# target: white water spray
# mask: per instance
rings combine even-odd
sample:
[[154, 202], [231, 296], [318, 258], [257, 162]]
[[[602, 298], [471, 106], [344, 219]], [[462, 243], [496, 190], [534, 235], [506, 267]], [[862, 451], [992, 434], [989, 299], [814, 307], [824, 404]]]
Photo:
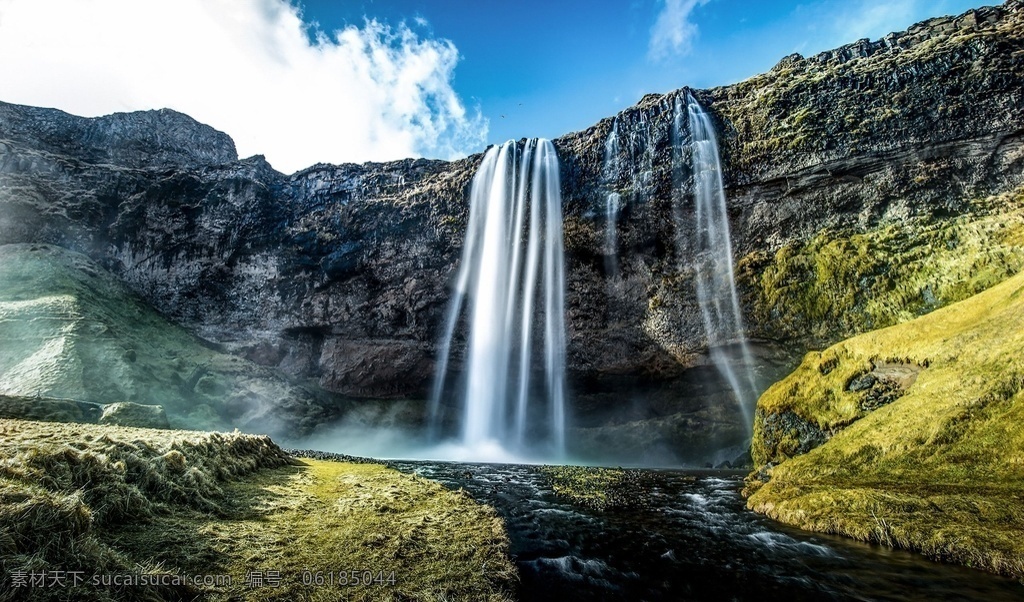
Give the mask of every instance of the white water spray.
[[[758, 389], [751, 367], [754, 363], [744, 335], [744, 328], [736, 289], [728, 218], [718, 145], [712, 120], [692, 95], [687, 94], [687, 113], [691, 147], [691, 164], [693, 177], [696, 226], [695, 280], [697, 296], [712, 361], [733, 390], [747, 425], [751, 424], [751, 412]], [[675, 103], [675, 119], [676, 141], [680, 140], [683, 116], [681, 99], [677, 96]], [[730, 346], [739, 349], [742, 366], [737, 366], [727, 352]]]
[[[555, 148], [547, 139], [529, 140], [522, 147], [511, 141], [488, 150], [471, 184], [469, 226], [438, 360], [438, 369], [429, 407], [432, 436], [437, 436], [443, 398], [451, 387], [446, 383], [451, 342], [467, 301], [468, 329], [464, 387], [462, 391], [461, 444], [468, 449], [498, 448], [561, 458], [565, 449], [565, 377], [564, 268], [559, 167]], [[543, 387], [537, 386], [532, 369], [535, 337], [539, 335], [543, 357]], [[542, 307], [543, 329], [534, 320]], [[538, 304], [538, 283], [543, 299]]]

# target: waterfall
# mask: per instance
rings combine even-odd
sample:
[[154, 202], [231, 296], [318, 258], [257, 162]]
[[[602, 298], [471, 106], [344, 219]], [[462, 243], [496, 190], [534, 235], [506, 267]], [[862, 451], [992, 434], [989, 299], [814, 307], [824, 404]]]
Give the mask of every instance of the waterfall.
[[614, 190], [620, 174], [619, 158], [618, 119], [614, 120], [604, 147], [604, 158], [602, 168], [602, 179], [607, 190], [605, 208], [605, 241], [606, 273], [611, 277], [615, 277], [618, 272], [618, 256], [617, 221], [621, 198], [620, 194]]
[[[489, 148], [471, 183], [468, 228], [443, 339], [439, 349], [438, 368], [429, 408], [432, 435], [438, 436], [443, 401], [456, 387], [447, 382], [452, 338], [464, 312], [468, 321], [464, 381], [461, 391], [461, 443], [469, 449], [496, 444], [503, 449], [561, 456], [565, 448], [565, 377], [564, 270], [561, 197], [557, 154], [550, 141], [536, 138], [519, 145], [512, 141]], [[543, 353], [543, 382], [536, 384], [532, 368], [534, 352]]]
[[[687, 94], [687, 107], [696, 227], [695, 252], [694, 258], [696, 292], [711, 359], [734, 393], [748, 427], [752, 424], [751, 413], [758, 391], [752, 368], [752, 356], [746, 341], [735, 282], [729, 226], [719, 152], [713, 124], [710, 117], [691, 94]], [[682, 138], [683, 117], [681, 99], [676, 96], [674, 127], [677, 144]], [[739, 350], [740, 367], [728, 352], [730, 347]], [[681, 183], [682, 165], [676, 165], [677, 189]]]

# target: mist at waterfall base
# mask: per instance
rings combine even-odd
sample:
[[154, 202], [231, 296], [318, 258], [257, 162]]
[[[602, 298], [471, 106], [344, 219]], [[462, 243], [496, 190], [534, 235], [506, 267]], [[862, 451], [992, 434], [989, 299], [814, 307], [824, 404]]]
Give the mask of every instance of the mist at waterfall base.
[[[470, 185], [468, 225], [436, 360], [436, 375], [425, 410], [425, 428], [414, 429], [398, 404], [391, 411], [360, 412], [296, 445], [360, 456], [505, 463], [568, 462], [566, 454], [565, 309], [562, 204], [558, 157], [552, 143], [544, 139], [532, 139], [489, 147]], [[458, 369], [452, 369], [450, 358], [458, 350]]]

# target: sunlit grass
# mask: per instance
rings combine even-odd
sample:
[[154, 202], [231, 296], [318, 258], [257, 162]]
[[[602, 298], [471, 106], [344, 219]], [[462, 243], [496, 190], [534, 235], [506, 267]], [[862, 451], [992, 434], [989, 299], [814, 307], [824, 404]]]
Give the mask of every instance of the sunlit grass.
[[[764, 443], [760, 422], [755, 427], [754, 464], [781, 463], [770, 470], [770, 481], [764, 485], [752, 476], [748, 506], [780, 520], [808, 529], [836, 533], [921, 551], [927, 555], [1024, 578], [1024, 277], [1022, 273], [980, 294], [907, 323], [853, 337], [820, 353], [809, 353], [796, 371], [769, 389], [758, 403], [762, 413], [791, 412], [824, 430], [836, 432], [829, 441], [806, 454], [789, 459]], [[870, 412], [858, 408], [858, 393], [847, 389], [851, 378], [879, 361], [897, 361], [923, 368], [912, 386], [895, 402]]]
[[[150, 587], [51, 589], [32, 590], [33, 599], [138, 600], [206, 599], [215, 600], [509, 600], [517, 579], [503, 522], [491, 508], [476, 504], [466, 493], [448, 491], [439, 484], [378, 465], [289, 459], [266, 437], [3, 420], [0, 424], [0, 557], [6, 580], [14, 570], [81, 570], [88, 574], [135, 573], [230, 577], [230, 584], [154, 588]], [[340, 585], [370, 574], [375, 582], [368, 585]]]

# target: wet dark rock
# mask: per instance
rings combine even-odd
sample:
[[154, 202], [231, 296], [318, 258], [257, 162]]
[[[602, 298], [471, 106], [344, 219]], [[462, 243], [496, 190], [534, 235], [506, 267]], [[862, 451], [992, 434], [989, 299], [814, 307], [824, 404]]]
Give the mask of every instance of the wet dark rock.
[[0, 418], [64, 422], [82, 422], [87, 421], [82, 409], [79, 404], [72, 400], [43, 397], [0, 394]]
[[748, 469], [753, 468], [753, 463], [749, 451], [746, 451], [735, 458], [730, 462], [732, 469]]
[[850, 383], [847, 387], [847, 390], [856, 392], [870, 389], [878, 380], [870, 373], [866, 373], [852, 379]]
[[904, 389], [896, 382], [889, 380], [878, 380], [873, 385], [859, 404], [860, 409], [864, 411], [871, 411], [889, 404], [896, 400], [904, 394]]
[[774, 466], [774, 463], [769, 462], [759, 468], [756, 473], [755, 472], [752, 478], [762, 483], [766, 483], [770, 481], [771, 475], [771, 470]]
[[777, 413], [768, 413], [758, 409], [755, 421], [758, 427], [758, 433], [755, 433], [755, 444], [763, 449], [762, 457], [773, 458], [784, 457], [791, 458], [806, 453], [828, 441], [832, 434], [821, 429], [816, 425], [802, 418], [791, 410]]
[[846, 389], [853, 392], [863, 392], [859, 405], [860, 409], [864, 411], [871, 411], [893, 402], [900, 397], [916, 382], [917, 376], [923, 368], [917, 365], [898, 362], [879, 362], [871, 371], [853, 378]]
[[82, 414], [82, 418], [84, 422], [93, 423], [98, 423], [102, 417], [104, 408], [102, 404], [80, 401], [76, 401], [77, 404]]

